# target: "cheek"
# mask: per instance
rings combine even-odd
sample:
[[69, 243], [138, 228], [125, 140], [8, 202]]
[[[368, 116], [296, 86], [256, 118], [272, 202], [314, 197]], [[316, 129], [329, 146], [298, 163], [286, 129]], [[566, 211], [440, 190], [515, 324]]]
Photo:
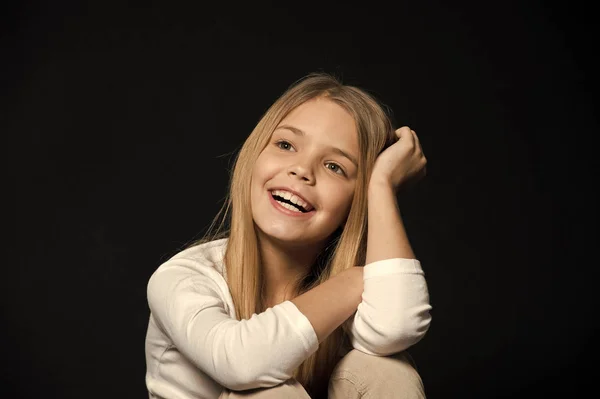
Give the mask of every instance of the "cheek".
[[254, 166], [252, 172], [251, 176], [252, 180], [252, 186], [260, 185], [264, 184], [265, 180], [265, 170], [262, 166], [260, 161], [257, 161]]
[[348, 215], [352, 206], [352, 197], [350, 197], [346, 203], [345, 206], [345, 214], [344, 219], [347, 218]]
[[338, 197], [336, 206], [340, 211], [341, 217], [345, 220], [349, 213], [352, 204], [354, 193], [354, 188], [347, 190], [340, 190], [340, 196]]
[[354, 198], [355, 191], [356, 187], [356, 183], [354, 181], [344, 192], [344, 202], [347, 206], [349, 210], [351, 205]]
[[253, 178], [260, 179], [264, 180], [271, 177], [274, 173], [274, 171], [276, 164], [267, 156], [261, 155], [256, 161], [253, 168], [252, 175]]

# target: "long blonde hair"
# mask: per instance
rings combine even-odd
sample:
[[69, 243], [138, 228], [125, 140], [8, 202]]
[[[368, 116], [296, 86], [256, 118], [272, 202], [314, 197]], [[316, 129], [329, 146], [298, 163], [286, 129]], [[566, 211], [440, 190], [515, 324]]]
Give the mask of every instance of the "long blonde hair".
[[[334, 76], [324, 73], [313, 73], [294, 83], [268, 109], [244, 143], [236, 158], [226, 200], [203, 237], [188, 246], [193, 246], [216, 239], [228, 237], [224, 260], [227, 280], [238, 320], [248, 319], [255, 313], [260, 313], [266, 310], [262, 287], [261, 261], [257, 237], [251, 212], [250, 195], [251, 175], [254, 163], [269, 141], [273, 132], [278, 125], [293, 109], [307, 101], [319, 97], [327, 98], [344, 108], [355, 120], [360, 151], [358, 162], [359, 167], [353, 200], [345, 225], [332, 234], [327, 245], [307, 275], [299, 276], [295, 283], [294, 291], [299, 295], [319, 285], [340, 272], [353, 266], [364, 265], [366, 254], [367, 220], [367, 187], [371, 171], [377, 155], [394, 141], [394, 131], [389, 115], [373, 96], [354, 86], [344, 85]], [[302, 384], [312, 397], [326, 396], [327, 385], [332, 371], [338, 360], [338, 352], [345, 339], [345, 334], [341, 325], [321, 343], [318, 350], [304, 361], [295, 371], [293, 377]]]

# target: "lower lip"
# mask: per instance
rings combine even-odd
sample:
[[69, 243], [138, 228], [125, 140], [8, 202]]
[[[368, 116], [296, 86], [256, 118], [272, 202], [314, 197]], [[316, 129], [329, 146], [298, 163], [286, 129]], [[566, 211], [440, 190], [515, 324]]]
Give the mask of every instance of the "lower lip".
[[311, 217], [315, 212], [315, 210], [314, 209], [310, 211], [305, 213], [301, 212], [296, 212], [288, 209], [284, 207], [278, 202], [274, 199], [270, 192], [267, 192], [270, 201], [275, 208], [281, 212], [287, 215], [292, 217], [305, 218]]

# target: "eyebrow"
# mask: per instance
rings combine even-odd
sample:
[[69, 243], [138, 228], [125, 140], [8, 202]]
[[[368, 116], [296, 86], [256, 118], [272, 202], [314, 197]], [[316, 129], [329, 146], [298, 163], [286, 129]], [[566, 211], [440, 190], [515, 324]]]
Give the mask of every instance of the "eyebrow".
[[[358, 163], [356, 159], [356, 158], [339, 148], [335, 147], [329, 147], [329, 149], [338, 154], [347, 158], [348, 159], [358, 168]], [[274, 130], [284, 129], [288, 130], [299, 136], [305, 136], [305, 132], [302, 130], [296, 127], [289, 125], [280, 125]]]

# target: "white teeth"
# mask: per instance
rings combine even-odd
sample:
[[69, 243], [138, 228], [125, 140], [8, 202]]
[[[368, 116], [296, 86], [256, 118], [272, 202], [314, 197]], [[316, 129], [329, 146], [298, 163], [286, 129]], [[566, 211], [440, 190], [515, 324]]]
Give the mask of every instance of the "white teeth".
[[273, 190], [272, 193], [287, 200], [304, 208], [306, 209], [310, 206], [308, 204], [296, 195], [286, 191], [282, 190]]
[[293, 194], [289, 200], [293, 203], [302, 206], [303, 206], [303, 202], [298, 196], [294, 195]]
[[297, 208], [287, 203], [281, 202], [282, 201], [277, 201], [280, 205], [292, 211], [294, 211], [300, 213], [301, 213], [301, 211], [297, 209]]

